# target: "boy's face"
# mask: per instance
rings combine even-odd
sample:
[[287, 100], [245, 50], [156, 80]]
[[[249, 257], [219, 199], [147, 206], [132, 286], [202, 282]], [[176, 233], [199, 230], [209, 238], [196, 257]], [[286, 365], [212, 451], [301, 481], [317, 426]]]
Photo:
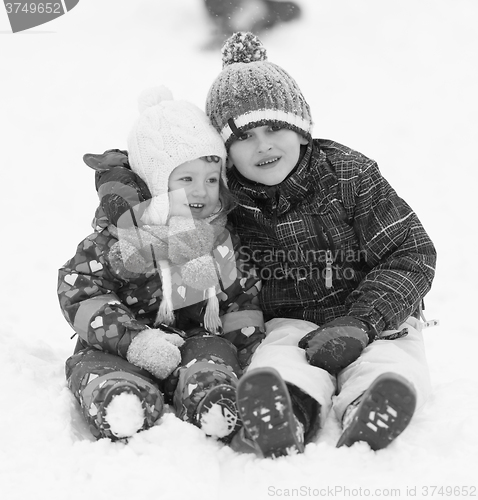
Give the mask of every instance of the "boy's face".
[[295, 167], [299, 159], [301, 145], [307, 144], [308, 140], [292, 130], [269, 125], [251, 128], [232, 143], [229, 150], [229, 157], [240, 173], [248, 179], [269, 186], [276, 185], [282, 182]]
[[191, 161], [184, 163], [175, 168], [171, 174], [168, 181], [170, 212], [170, 216], [179, 216], [192, 217], [198, 219], [203, 219], [208, 217], [215, 212], [219, 203], [219, 181], [221, 173], [222, 162], [209, 162], [203, 159], [196, 159]]

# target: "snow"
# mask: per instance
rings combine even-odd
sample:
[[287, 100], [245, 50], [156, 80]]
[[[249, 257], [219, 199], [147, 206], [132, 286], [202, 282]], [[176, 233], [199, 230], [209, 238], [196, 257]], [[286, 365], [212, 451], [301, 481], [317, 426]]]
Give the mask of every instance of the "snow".
[[226, 417], [223, 412], [221, 405], [217, 404], [213, 404], [209, 410], [209, 411], [203, 413], [201, 419], [201, 428], [203, 432], [209, 436], [214, 436], [218, 438], [224, 437], [228, 435], [230, 431]]
[[108, 423], [111, 431], [116, 437], [121, 438], [128, 437], [136, 433], [142, 426], [145, 418], [144, 411], [140, 400], [137, 395], [123, 392], [113, 397], [111, 401], [107, 406], [105, 412], [105, 419]]
[[2, 320], [0, 330], [1, 413], [0, 488], [2, 499], [46, 498], [50, 500], [158, 498], [167, 499], [262, 499], [281, 496], [325, 497], [412, 496], [432, 498], [432, 487], [457, 487], [477, 496], [475, 473], [478, 456], [478, 376], [475, 362], [478, 343], [474, 313], [476, 305], [476, 198], [477, 164], [474, 151], [478, 134], [477, 3], [473, 0], [403, 0], [394, 3], [381, 0], [300, 0], [306, 17], [262, 36], [271, 60], [286, 68], [298, 82], [311, 105], [315, 122], [314, 136], [335, 139], [377, 160], [384, 175], [415, 210], [438, 247], [439, 257], [436, 281], [426, 301], [428, 319], [439, 317], [441, 325], [424, 333], [434, 390], [429, 402], [392, 446], [375, 453], [362, 444], [336, 450], [339, 427], [331, 415], [317, 442], [308, 446], [304, 454], [269, 461], [235, 453], [168, 413], [155, 428], [137, 435], [126, 444], [92, 440], [64, 380], [64, 362], [73, 350], [72, 332], [61, 315], [56, 296], [57, 268], [73, 255], [78, 242], [89, 233], [96, 202], [93, 172], [82, 163], [82, 154], [126, 147], [126, 137], [137, 114], [137, 98], [143, 89], [164, 83], [176, 96], [203, 107], [207, 90], [221, 67], [219, 51], [203, 51], [210, 28], [199, 0], [172, 2], [148, 0], [82, 0], [67, 15], [23, 33], [11, 34], [5, 11], [0, 7], [0, 125], [2, 149]]

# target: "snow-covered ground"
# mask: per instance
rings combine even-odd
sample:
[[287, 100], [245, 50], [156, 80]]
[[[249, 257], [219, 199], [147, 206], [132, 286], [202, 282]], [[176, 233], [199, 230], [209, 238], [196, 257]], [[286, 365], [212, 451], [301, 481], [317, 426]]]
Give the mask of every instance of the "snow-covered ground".
[[305, 454], [271, 461], [238, 454], [204, 437], [202, 432], [167, 413], [158, 426], [133, 438], [128, 445], [90, 439], [64, 382], [63, 362], [73, 350], [72, 332], [61, 315], [56, 296], [56, 270], [74, 253], [77, 243], [88, 234], [96, 203], [93, 172], [82, 163], [82, 154], [126, 147], [126, 136], [137, 114], [136, 99], [143, 88], [164, 83], [179, 97], [203, 106], [210, 83], [221, 68], [219, 51], [203, 51], [210, 29], [200, 0], [81, 0], [72, 11], [54, 21], [22, 33], [11, 34], [6, 13], [0, 6], [0, 75], [1, 201], [4, 220], [1, 233], [0, 414], [0, 497], [6, 500], [38, 498], [119, 500], [135, 498], [260, 499], [283, 496], [318, 497], [416, 496], [420, 497], [477, 496], [478, 428], [478, 393], [476, 312], [476, 188], [478, 163], [474, 150], [478, 133], [477, 1], [473, 0], [300, 0], [305, 15], [301, 20], [262, 36], [271, 60], [285, 67], [297, 80], [313, 108], [316, 137], [330, 138], [352, 147], [377, 160], [384, 175], [417, 212], [438, 247], [439, 259], [435, 284], [427, 299], [427, 316], [440, 319], [442, 326], [425, 331], [434, 391], [430, 402], [395, 443], [376, 454], [362, 444], [336, 450], [339, 427], [331, 417], [317, 442], [307, 447]]

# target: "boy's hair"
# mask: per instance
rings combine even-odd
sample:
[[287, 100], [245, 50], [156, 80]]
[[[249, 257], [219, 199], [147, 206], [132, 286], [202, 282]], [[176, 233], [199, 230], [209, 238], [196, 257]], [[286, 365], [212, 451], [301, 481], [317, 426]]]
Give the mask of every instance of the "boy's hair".
[[[179, 165], [202, 157], [215, 156], [221, 159], [224, 166], [226, 161], [226, 152], [224, 144], [220, 136], [211, 124], [206, 114], [195, 105], [185, 101], [174, 100], [170, 91], [164, 87], [145, 90], [139, 98], [140, 115], [129, 135], [128, 142], [130, 168], [144, 180], [152, 196], [151, 200], [142, 217], [143, 222], [147, 224], [162, 225], [166, 223], [169, 213], [168, 183], [171, 172]], [[225, 167], [220, 174], [225, 178]]]
[[211, 86], [206, 101], [206, 112], [215, 128], [221, 135], [228, 149], [231, 143], [249, 129], [260, 126], [271, 124], [292, 130], [311, 140], [312, 124], [310, 108], [295, 80], [282, 68], [267, 61], [266, 51], [259, 39], [251, 33], [235, 33], [225, 43], [222, 50], [223, 69]]

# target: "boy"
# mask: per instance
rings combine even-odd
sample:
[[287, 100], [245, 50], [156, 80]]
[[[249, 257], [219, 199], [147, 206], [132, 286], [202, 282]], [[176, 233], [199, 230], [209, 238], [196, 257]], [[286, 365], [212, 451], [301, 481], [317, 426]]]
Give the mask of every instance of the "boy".
[[436, 259], [435, 248], [416, 215], [381, 175], [376, 163], [357, 152], [330, 140], [312, 139], [312, 120], [309, 106], [296, 82], [280, 67], [267, 61], [266, 52], [260, 41], [250, 33], [236, 33], [223, 46], [223, 69], [212, 85], [207, 97], [206, 112], [224, 140], [229, 155], [228, 184], [240, 203], [229, 217], [241, 237], [244, 253], [257, 267], [262, 280], [261, 305], [268, 321], [268, 336], [254, 355], [249, 371], [238, 386], [237, 398], [247, 437], [264, 456], [277, 456], [304, 449], [302, 440], [311, 441], [332, 406], [344, 429], [336, 446], [351, 445], [357, 441], [366, 441], [374, 450], [385, 447], [408, 426], [416, 406], [423, 404], [430, 387], [419, 318], [422, 299], [432, 286]]

